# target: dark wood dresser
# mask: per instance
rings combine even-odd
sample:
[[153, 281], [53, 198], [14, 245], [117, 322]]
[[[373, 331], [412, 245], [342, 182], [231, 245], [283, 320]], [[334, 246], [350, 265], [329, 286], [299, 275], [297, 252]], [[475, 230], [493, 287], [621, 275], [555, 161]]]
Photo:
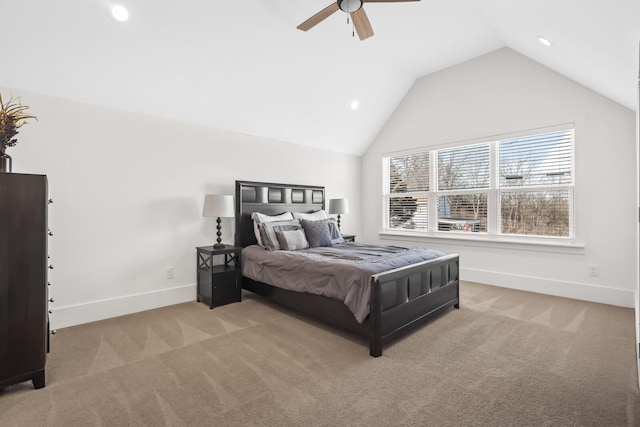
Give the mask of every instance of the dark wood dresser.
[[0, 173], [0, 387], [31, 380], [35, 388], [45, 387], [45, 366], [48, 346], [47, 277], [47, 245], [48, 233], [47, 218], [48, 202], [47, 177], [43, 175], [32, 175], [12, 173]]

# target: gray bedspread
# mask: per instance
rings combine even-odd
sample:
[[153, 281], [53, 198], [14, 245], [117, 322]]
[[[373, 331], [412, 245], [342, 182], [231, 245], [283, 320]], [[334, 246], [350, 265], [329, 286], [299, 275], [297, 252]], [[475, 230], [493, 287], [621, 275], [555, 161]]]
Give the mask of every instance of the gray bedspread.
[[259, 246], [249, 246], [242, 250], [241, 266], [243, 276], [281, 288], [321, 295], [344, 302], [353, 313], [357, 321], [361, 323], [369, 313], [370, 293], [370, 280], [372, 275], [443, 256], [442, 252], [420, 248], [411, 248], [353, 243], [343, 243], [329, 247], [322, 247], [293, 251], [268, 251]]

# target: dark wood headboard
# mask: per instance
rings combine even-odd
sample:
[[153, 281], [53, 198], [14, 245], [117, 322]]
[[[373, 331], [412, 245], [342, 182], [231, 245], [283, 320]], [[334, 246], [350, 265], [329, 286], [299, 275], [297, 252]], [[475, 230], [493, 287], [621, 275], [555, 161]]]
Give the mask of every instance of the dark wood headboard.
[[243, 181], [236, 181], [235, 204], [235, 216], [236, 220], [235, 241], [236, 246], [245, 247], [256, 243], [251, 214], [255, 211], [269, 215], [275, 215], [285, 212], [300, 212], [305, 213], [325, 209], [325, 188], [321, 186], [298, 185]]

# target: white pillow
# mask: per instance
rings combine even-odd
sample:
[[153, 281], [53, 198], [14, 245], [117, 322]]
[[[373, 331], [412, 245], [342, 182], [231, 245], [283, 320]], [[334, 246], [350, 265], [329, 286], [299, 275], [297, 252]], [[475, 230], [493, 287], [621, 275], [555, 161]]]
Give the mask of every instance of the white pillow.
[[257, 242], [257, 244], [264, 247], [261, 237], [260, 232], [258, 225], [262, 223], [270, 222], [275, 221], [290, 220], [294, 219], [291, 212], [286, 212], [277, 215], [271, 216], [257, 212], [251, 214], [252, 221], [253, 219], [254, 232]]
[[302, 213], [294, 212], [293, 215], [294, 219], [303, 219], [312, 221], [319, 220], [328, 219], [329, 217], [325, 210], [320, 210], [310, 213]]

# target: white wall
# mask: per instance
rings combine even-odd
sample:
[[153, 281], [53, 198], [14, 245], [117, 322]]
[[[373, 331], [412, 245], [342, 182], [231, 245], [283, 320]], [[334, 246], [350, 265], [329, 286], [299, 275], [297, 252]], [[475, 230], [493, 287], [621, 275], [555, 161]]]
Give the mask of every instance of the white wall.
[[[505, 48], [418, 79], [382, 130], [363, 158], [363, 212], [367, 213], [363, 219], [364, 238], [374, 241], [430, 246], [448, 252], [458, 252], [461, 257], [461, 279], [624, 306], [633, 307], [637, 267], [636, 224], [637, 220], [636, 197], [635, 113], [509, 49]], [[576, 154], [576, 187], [575, 198], [577, 243], [583, 247], [562, 249], [558, 248], [482, 243], [469, 244], [443, 239], [382, 239], [378, 232], [381, 228], [382, 153], [462, 141], [557, 125], [575, 122]], [[588, 264], [600, 265], [600, 277], [589, 277]]]
[[[12, 94], [19, 97], [39, 119], [24, 126], [18, 136], [19, 144], [7, 151], [13, 158], [13, 172], [48, 174], [50, 196], [55, 200], [49, 211], [49, 225], [54, 235], [50, 240], [52, 296], [52, 327], [57, 328], [195, 299], [195, 247], [212, 244], [216, 238], [215, 219], [201, 217], [203, 200], [206, 193], [234, 194], [236, 179], [326, 186], [327, 198], [348, 197], [352, 214], [342, 216], [343, 231], [360, 234], [361, 174], [361, 158], [276, 141], [87, 105], [7, 88], [0, 88], [5, 100]], [[233, 219], [223, 219], [223, 242], [233, 243]], [[171, 265], [175, 271], [175, 279], [165, 279], [165, 269]]]

